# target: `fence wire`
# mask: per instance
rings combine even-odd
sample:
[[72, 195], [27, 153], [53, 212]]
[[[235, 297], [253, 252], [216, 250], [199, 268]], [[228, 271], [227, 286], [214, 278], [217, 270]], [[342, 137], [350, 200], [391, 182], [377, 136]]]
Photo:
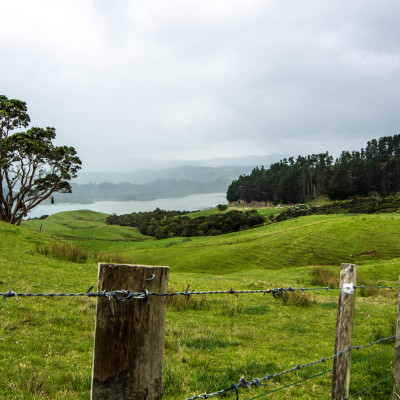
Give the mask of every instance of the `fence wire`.
[[[151, 296], [160, 296], [164, 297], [175, 296], [208, 295], [227, 294], [232, 294], [236, 295], [243, 294], [270, 294], [275, 298], [286, 292], [295, 292], [318, 291], [342, 290], [348, 293], [353, 293], [355, 289], [375, 289], [398, 290], [399, 286], [360, 286], [346, 285], [334, 288], [326, 287], [308, 288], [304, 287], [300, 288], [294, 288], [293, 286], [260, 290], [235, 290], [231, 287], [229, 290], [213, 291], [189, 291], [190, 284], [185, 291], [178, 292], [164, 293], [150, 292], [146, 289], [142, 292], [134, 292], [131, 290], [119, 290], [109, 291], [105, 290], [101, 291], [93, 292], [94, 286], [90, 286], [86, 292], [80, 293], [17, 293], [12, 289], [7, 292], [0, 293], [0, 297], [3, 297], [3, 306], [7, 298], [14, 298], [17, 302], [19, 297], [89, 297], [106, 298], [111, 301], [113, 299], [118, 302], [123, 302], [129, 300], [145, 300]], [[247, 381], [243, 376], [237, 384], [231, 384], [228, 388], [212, 393], [205, 393], [191, 397], [185, 400], [205, 399], [219, 395], [225, 394], [229, 391], [235, 391], [238, 400], [239, 397], [239, 388], [248, 388], [252, 386], [266, 386], [267, 384], [263, 382], [309, 366], [328, 361], [334, 359], [351, 350], [357, 350], [396, 338], [399, 335], [395, 335], [367, 344], [359, 346], [352, 346], [327, 358], [322, 358], [318, 360], [300, 365], [299, 363], [294, 367], [284, 371], [274, 374], [269, 374], [262, 378], [255, 378], [251, 381]], [[363, 390], [367, 390], [385, 381], [385, 380]], [[294, 385], [294, 383], [287, 386]]]
[[[319, 373], [309, 377], [303, 379], [272, 390], [268, 392], [251, 398], [250, 400], [252, 400], [258, 398], [263, 397], [274, 392], [290, 387], [303, 382], [317, 377], [328, 373], [333, 371], [333, 369], [329, 369], [329, 370]], [[365, 357], [350, 361], [352, 365], [353, 364], [381, 354], [396, 349], [394, 348], [390, 348], [379, 352], [371, 354]], [[355, 396], [383, 382], [383, 381], [380, 382], [367, 388], [362, 389], [362, 390], [357, 393], [346, 398], [345, 400]]]
[[399, 289], [399, 287], [393, 286], [376, 286], [372, 287], [358, 286], [351, 286], [332, 288], [328, 287], [308, 288], [295, 288], [292, 286], [285, 288], [276, 288], [261, 290], [235, 290], [231, 287], [229, 290], [215, 291], [189, 291], [190, 284], [186, 291], [166, 293], [149, 292], [145, 288], [143, 292], [134, 292], [131, 290], [121, 290], [107, 291], [107, 290], [92, 292], [94, 286], [91, 286], [85, 293], [16, 293], [12, 288], [9, 292], [0, 293], [0, 297], [3, 297], [3, 305], [5, 302], [6, 298], [15, 298], [17, 302], [19, 297], [99, 297], [104, 297], [110, 300], [114, 299], [119, 302], [123, 302], [129, 300], [144, 300], [151, 296], [162, 296], [166, 297], [171, 296], [178, 296], [205, 295], [228, 294], [232, 294], [236, 295], [243, 294], [272, 294], [273, 297], [276, 298], [285, 292], [294, 292], [299, 291], [304, 293], [307, 291], [315, 291], [322, 290], [326, 291], [335, 290], [342, 290], [347, 291], [359, 288], [360, 289], [384, 289], [388, 290]]
[[324, 357], [318, 360], [303, 364], [298, 364], [294, 367], [284, 371], [274, 374], [269, 374], [262, 378], [255, 378], [251, 381], [247, 381], [243, 376], [239, 381], [238, 384], [231, 384], [231, 386], [213, 393], [205, 393], [188, 398], [185, 400], [206, 399], [219, 395], [221, 395], [233, 390], [235, 391], [238, 399], [239, 395], [238, 388], [248, 388], [252, 386], [266, 386], [267, 384], [262, 382], [278, 377], [303, 368], [309, 366], [335, 359], [348, 352], [352, 350], [359, 350], [363, 348], [370, 347], [377, 344], [393, 339], [400, 336], [400, 334], [396, 334], [389, 337], [383, 338], [371, 343], [363, 345], [355, 346], [350, 346], [346, 349], [326, 358]]

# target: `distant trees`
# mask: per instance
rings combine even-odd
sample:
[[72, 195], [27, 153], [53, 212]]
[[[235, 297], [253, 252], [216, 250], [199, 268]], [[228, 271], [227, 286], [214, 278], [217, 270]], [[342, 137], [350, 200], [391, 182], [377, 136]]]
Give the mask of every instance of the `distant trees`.
[[0, 95], [0, 221], [19, 225], [22, 219], [33, 208], [56, 192], [70, 193], [71, 189], [68, 181], [76, 176], [81, 164], [74, 148], [65, 146], [54, 146], [53, 141], [55, 137], [55, 129], [50, 127], [44, 128], [33, 127], [25, 132], [10, 133], [15, 129], [28, 127], [30, 120], [25, 102], [13, 99], [8, 99], [5, 95]]
[[267, 201], [275, 203], [301, 203], [322, 195], [327, 195], [333, 200], [344, 199], [354, 196], [375, 193], [381, 196], [387, 196], [400, 191], [400, 135], [394, 135], [371, 140], [367, 144], [366, 148], [354, 152], [343, 151], [335, 161], [329, 153], [313, 154], [305, 157], [299, 156], [295, 161], [293, 158], [285, 159], [271, 165], [268, 169], [256, 167], [249, 175], [243, 175], [229, 185], [227, 192], [227, 200], [231, 202], [241, 200], [248, 202], [255, 201]]
[[222, 214], [213, 214], [207, 217], [204, 216], [193, 218], [188, 217], [187, 212], [171, 211], [165, 211], [157, 209], [151, 212], [143, 212], [121, 215], [112, 215], [107, 218], [107, 224], [111, 224], [137, 227], [142, 234], [154, 236], [158, 239], [179, 236], [185, 237], [200, 236], [213, 236], [247, 229], [264, 223], [266, 219], [255, 210], [243, 212], [235, 210]]

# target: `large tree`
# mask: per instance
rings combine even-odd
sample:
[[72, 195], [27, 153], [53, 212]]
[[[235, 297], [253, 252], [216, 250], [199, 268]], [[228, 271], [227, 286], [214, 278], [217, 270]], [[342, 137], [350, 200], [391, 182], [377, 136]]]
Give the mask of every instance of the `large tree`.
[[51, 197], [54, 192], [71, 193], [71, 187], [68, 181], [77, 176], [77, 172], [81, 167], [81, 161], [78, 157], [74, 148], [66, 146], [56, 146], [52, 143], [56, 136], [55, 129], [50, 127], [44, 128], [33, 127], [24, 132], [11, 133], [14, 129], [27, 128], [30, 121], [25, 102], [13, 99], [8, 99], [5, 95], [0, 95], [0, 221], [19, 225], [23, 217], [27, 216], [29, 211], [45, 200]]

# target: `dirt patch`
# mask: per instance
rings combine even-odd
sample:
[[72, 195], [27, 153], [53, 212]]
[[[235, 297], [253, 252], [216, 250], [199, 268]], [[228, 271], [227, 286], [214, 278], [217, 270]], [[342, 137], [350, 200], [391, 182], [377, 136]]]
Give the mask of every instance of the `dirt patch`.
[[377, 254], [377, 252], [375, 251], [371, 251], [373, 252], [367, 252], [358, 254], [358, 256], [376, 256]]

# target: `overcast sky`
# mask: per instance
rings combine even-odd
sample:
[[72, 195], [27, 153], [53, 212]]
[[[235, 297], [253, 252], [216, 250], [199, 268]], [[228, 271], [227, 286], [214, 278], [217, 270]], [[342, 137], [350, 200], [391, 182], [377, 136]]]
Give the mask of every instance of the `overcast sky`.
[[19, 0], [1, 1], [0, 48], [0, 94], [26, 101], [33, 126], [55, 126], [57, 134], [57, 143], [75, 146], [87, 171], [125, 170], [138, 159], [201, 159], [282, 153], [294, 155], [328, 151], [335, 156], [342, 150], [361, 149], [369, 139], [400, 133], [400, 2], [396, 0], [178, 0]]

